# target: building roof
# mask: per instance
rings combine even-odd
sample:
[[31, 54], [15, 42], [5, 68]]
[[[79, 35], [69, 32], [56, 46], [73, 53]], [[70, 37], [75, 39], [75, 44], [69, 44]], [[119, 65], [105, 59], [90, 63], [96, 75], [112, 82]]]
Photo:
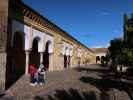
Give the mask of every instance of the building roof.
[[92, 51], [95, 53], [105, 53], [109, 50], [106, 48], [92, 48]]

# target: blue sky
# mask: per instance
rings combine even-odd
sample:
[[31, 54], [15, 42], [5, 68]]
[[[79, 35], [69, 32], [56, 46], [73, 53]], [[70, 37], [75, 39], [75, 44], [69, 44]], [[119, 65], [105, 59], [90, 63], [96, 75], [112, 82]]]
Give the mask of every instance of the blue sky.
[[111, 39], [119, 37], [122, 37], [123, 29], [123, 14], [125, 13], [129, 14], [133, 13], [133, 0], [23, 0], [23, 1], [34, 9], [53, 22], [67, 32], [84, 44], [89, 47], [106, 47]]

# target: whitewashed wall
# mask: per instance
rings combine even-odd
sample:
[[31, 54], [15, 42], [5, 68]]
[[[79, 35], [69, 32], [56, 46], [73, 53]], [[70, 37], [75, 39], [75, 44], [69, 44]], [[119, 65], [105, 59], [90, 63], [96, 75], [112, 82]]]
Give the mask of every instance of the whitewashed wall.
[[46, 42], [48, 42], [49, 40], [50, 43], [48, 47], [48, 51], [49, 53], [53, 53], [54, 49], [53, 51], [54, 46], [53, 48], [54, 44], [54, 37], [48, 34], [46, 34]]
[[36, 38], [40, 39], [38, 41], [38, 52], [44, 52], [47, 40], [48, 41], [50, 41], [49, 50], [48, 52], [51, 53], [53, 53], [53, 46], [54, 40], [53, 36], [50, 35], [40, 31], [34, 28], [31, 29], [30, 26], [26, 25], [15, 20], [13, 20], [12, 23], [12, 39], [11, 46], [13, 46], [13, 39], [15, 32], [21, 32], [21, 33], [24, 37], [24, 49], [27, 50], [31, 50], [33, 46], [33, 40]]
[[63, 55], [72, 56], [73, 52], [73, 46], [72, 45], [67, 43], [63, 41], [62, 44], [62, 53]]
[[38, 52], [44, 52], [45, 48], [45, 40], [46, 34], [42, 32], [35, 29], [31, 30], [33, 31], [32, 43], [34, 39], [36, 38], [40, 39], [38, 41]]
[[106, 53], [96, 53], [96, 56], [101, 56], [99, 57], [103, 56], [106, 56]]

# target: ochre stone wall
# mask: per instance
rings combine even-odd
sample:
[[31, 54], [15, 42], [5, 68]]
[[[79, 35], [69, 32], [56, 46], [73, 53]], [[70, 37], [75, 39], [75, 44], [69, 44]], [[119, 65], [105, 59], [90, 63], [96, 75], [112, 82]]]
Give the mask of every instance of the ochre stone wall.
[[54, 69], [55, 70], [63, 69], [62, 66], [63, 58], [62, 60], [61, 49], [61, 41], [62, 43], [61, 36], [60, 35], [55, 33], [54, 36], [54, 52], [53, 57], [54, 55], [53, 59], [54, 57], [53, 61], [54, 67], [53, 65]]
[[4, 90], [5, 89], [5, 85], [6, 73], [6, 67], [7, 59], [6, 61], [7, 57], [6, 49], [7, 45], [7, 33], [8, 23], [7, 25], [8, 21], [8, 0], [1, 0], [0, 3], [0, 90]]
[[8, 0], [1, 0], [0, 3], [0, 52], [5, 52], [6, 50], [6, 43], [7, 41], [6, 42], [7, 38], [7, 29], [8, 23], [7, 25], [8, 21]]

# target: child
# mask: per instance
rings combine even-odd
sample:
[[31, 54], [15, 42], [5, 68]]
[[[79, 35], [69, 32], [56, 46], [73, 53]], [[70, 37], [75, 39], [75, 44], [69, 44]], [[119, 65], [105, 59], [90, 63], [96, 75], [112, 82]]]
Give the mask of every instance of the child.
[[45, 84], [45, 72], [46, 70], [43, 64], [41, 63], [38, 70], [38, 82], [41, 86], [44, 82]]

